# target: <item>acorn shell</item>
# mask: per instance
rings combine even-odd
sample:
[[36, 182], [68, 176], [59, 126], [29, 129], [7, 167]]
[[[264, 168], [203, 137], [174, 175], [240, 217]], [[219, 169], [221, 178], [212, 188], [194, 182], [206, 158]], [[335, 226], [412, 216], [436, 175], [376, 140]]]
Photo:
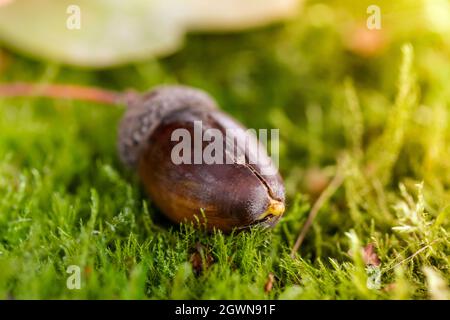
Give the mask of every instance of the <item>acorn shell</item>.
[[[274, 169], [275, 174], [265, 175], [259, 162], [252, 164], [247, 161], [243, 163], [234, 157], [232, 163], [226, 163], [225, 157], [222, 164], [194, 164], [192, 151], [191, 163], [174, 164], [171, 157], [172, 149], [180, 142], [172, 140], [172, 133], [177, 129], [186, 129], [194, 138], [194, 121], [201, 121], [203, 133], [208, 129], [214, 128], [219, 130], [225, 135], [227, 129], [240, 129], [244, 132], [245, 128], [233, 119], [219, 110], [211, 97], [202, 91], [177, 85], [157, 88], [133, 102], [127, 111], [119, 129], [119, 152], [123, 161], [127, 164], [135, 167], [150, 197], [163, 213], [175, 222], [197, 221], [206, 222], [208, 229], [218, 228], [224, 231], [230, 231], [234, 228], [242, 229], [255, 224], [261, 224], [272, 226], [278, 221], [284, 210], [285, 195], [283, 183], [278, 171]], [[260, 144], [257, 142], [248, 146], [238, 145], [248, 161], [249, 152], [254, 152]], [[273, 165], [265, 151], [261, 163]], [[203, 141], [202, 152], [209, 143]]]

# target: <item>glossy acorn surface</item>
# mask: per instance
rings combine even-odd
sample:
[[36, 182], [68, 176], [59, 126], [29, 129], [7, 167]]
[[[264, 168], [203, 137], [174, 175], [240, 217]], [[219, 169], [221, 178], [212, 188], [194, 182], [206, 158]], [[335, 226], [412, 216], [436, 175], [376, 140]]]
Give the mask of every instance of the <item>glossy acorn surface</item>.
[[[201, 121], [203, 131], [212, 128], [218, 129], [225, 135], [227, 129], [246, 129], [229, 116], [219, 110], [212, 98], [202, 91], [182, 86], [156, 87], [149, 93], [133, 100], [130, 104], [119, 129], [119, 152], [124, 162], [135, 167], [150, 197], [163, 213], [175, 222], [196, 221], [195, 215], [201, 221], [205, 218], [208, 229], [218, 228], [224, 231], [230, 231], [234, 228], [242, 229], [257, 224], [272, 226], [279, 220], [284, 211], [285, 196], [283, 183], [278, 171], [274, 169], [275, 174], [265, 175], [259, 162], [272, 164], [267, 154], [263, 153], [264, 159], [260, 159], [254, 164], [238, 162], [236, 158], [230, 163], [214, 164], [174, 163], [171, 158], [172, 150], [178, 142], [171, 139], [174, 130], [184, 128], [194, 137], [194, 121]], [[236, 145], [245, 151], [245, 157], [257, 147], [257, 142], [248, 146]], [[202, 151], [209, 143], [203, 142]]]

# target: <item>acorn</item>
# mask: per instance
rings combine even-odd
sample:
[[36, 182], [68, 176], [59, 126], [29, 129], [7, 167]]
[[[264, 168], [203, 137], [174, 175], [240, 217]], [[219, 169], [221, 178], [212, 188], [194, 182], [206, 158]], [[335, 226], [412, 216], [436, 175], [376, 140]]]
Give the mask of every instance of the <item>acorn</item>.
[[[220, 163], [194, 163], [192, 154], [190, 163], [175, 164], [172, 158], [172, 153], [177, 143], [171, 138], [176, 129], [185, 129], [193, 138], [196, 122], [202, 124], [202, 135], [207, 129], [214, 128], [226, 135], [227, 129], [237, 129], [238, 134], [244, 134], [245, 128], [235, 120], [219, 110], [215, 101], [206, 93], [197, 89], [180, 86], [165, 86], [156, 88], [130, 103], [119, 128], [118, 148], [121, 159], [127, 164], [136, 168], [143, 183], [151, 199], [172, 221], [179, 222], [205, 220], [208, 229], [217, 228], [228, 232], [235, 228], [244, 228], [257, 224], [272, 226], [278, 221], [285, 209], [284, 185], [278, 171], [273, 167], [272, 174], [264, 174], [261, 165], [273, 165], [267, 153], [262, 153], [262, 159], [253, 164], [248, 161], [238, 162], [234, 153], [232, 163], [226, 163], [225, 159]], [[260, 145], [254, 142], [247, 149], [241, 145], [236, 148], [244, 152], [246, 160]], [[206, 146], [204, 142], [201, 149], [202, 154]], [[237, 138], [237, 144], [245, 140]]]
[[[68, 97], [107, 103], [126, 103], [127, 109], [118, 129], [118, 150], [120, 158], [126, 165], [135, 168], [150, 198], [165, 215], [176, 223], [201, 221], [210, 230], [216, 228], [228, 232], [234, 229], [245, 229], [253, 225], [274, 226], [280, 219], [285, 209], [285, 192], [282, 178], [261, 143], [247, 135], [245, 127], [219, 109], [215, 101], [206, 93], [200, 90], [183, 86], [165, 86], [157, 87], [147, 93], [139, 94], [131, 92], [119, 93], [81, 87], [52, 85], [46, 88], [40, 88], [39, 95], [57, 97]], [[227, 138], [216, 142], [223, 147], [223, 155], [215, 154], [217, 162], [198, 161], [197, 154], [203, 155], [210, 144], [203, 140], [180, 153], [185, 162], [174, 161], [174, 152], [180, 142], [174, 139], [174, 134], [181, 131], [194, 137], [199, 133], [203, 137], [209, 132], [221, 133]], [[31, 87], [24, 85], [15, 87], [3, 85], [0, 89], [0, 95], [24, 95], [30, 92]], [[237, 135], [231, 140], [227, 137], [229, 131]]]

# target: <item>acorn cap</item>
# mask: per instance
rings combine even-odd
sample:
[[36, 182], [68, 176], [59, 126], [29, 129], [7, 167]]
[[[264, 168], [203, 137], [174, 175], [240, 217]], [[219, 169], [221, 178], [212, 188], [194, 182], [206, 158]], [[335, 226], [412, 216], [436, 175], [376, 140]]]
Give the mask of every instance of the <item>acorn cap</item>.
[[159, 125], [162, 118], [171, 113], [184, 108], [191, 108], [209, 110], [218, 108], [215, 101], [207, 94], [203, 91], [189, 87], [172, 85], [173, 86], [159, 86], [154, 88], [149, 92], [141, 96], [137, 96], [128, 102], [127, 109], [119, 125], [118, 134], [118, 148], [119, 156], [123, 163], [130, 167], [136, 167], [140, 152], [148, 144], [148, 140], [155, 128]]

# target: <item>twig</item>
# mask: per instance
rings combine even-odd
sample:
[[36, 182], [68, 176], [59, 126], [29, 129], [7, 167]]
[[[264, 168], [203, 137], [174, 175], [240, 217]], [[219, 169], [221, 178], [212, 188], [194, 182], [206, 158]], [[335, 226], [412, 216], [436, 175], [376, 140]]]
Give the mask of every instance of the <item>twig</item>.
[[399, 262], [393, 266], [383, 271], [386, 272], [390, 270], [394, 269], [398, 266], [412, 259], [419, 254], [425, 250], [429, 248], [431, 248], [432, 244], [438, 240], [439, 239], [435, 239], [427, 245], [426, 245], [417, 251], [413, 254]]
[[8, 84], [0, 84], [0, 97], [11, 97], [34, 96], [53, 98], [75, 99], [107, 104], [114, 105], [125, 103], [132, 93], [130, 92], [121, 92], [92, 87], [73, 85], [49, 84], [12, 83]]
[[290, 255], [293, 259], [296, 253], [300, 247], [307, 233], [319, 211], [328, 199], [334, 194], [344, 181], [344, 176], [339, 167], [338, 171], [332, 180], [327, 187], [321, 194], [314, 204], [306, 221], [293, 247]]

